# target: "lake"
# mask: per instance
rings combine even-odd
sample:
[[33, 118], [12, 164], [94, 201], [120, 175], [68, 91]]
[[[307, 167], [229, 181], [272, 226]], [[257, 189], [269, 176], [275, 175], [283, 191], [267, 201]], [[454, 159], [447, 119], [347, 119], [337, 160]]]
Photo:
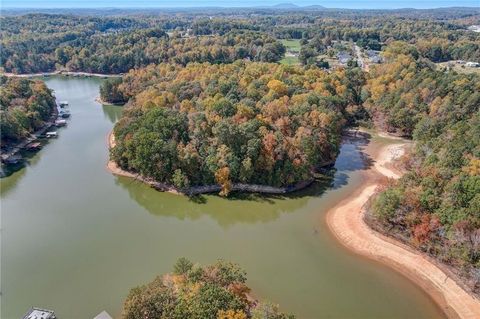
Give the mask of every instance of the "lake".
[[324, 217], [327, 210], [362, 185], [364, 165], [357, 141], [346, 141], [337, 160], [333, 179], [315, 185], [307, 190], [287, 196], [273, 197], [246, 195], [226, 199], [215, 196], [202, 196], [192, 199], [167, 193], [161, 193], [131, 179], [111, 175], [105, 168], [108, 158], [107, 135], [121, 115], [122, 108], [117, 106], [103, 106], [95, 101], [102, 80], [94, 78], [48, 77], [46, 81], [59, 100], [69, 100], [72, 115], [66, 127], [58, 130], [60, 137], [51, 141], [29, 161], [26, 167], [1, 180], [1, 319], [18, 319], [32, 306], [54, 309], [59, 319], [92, 318], [103, 310], [119, 318], [123, 301], [132, 287], [151, 281], [155, 276], [171, 271], [174, 263], [181, 256], [206, 265], [221, 258], [239, 263], [247, 272], [248, 282], [256, 297], [280, 304], [281, 310], [304, 318], [444, 318], [442, 312], [422, 290], [393, 270], [348, 252], [329, 233]]

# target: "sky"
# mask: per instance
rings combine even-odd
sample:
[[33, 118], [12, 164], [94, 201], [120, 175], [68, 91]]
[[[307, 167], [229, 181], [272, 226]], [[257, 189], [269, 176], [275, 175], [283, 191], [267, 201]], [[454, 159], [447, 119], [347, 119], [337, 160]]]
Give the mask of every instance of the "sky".
[[480, 7], [480, 0], [336, 0], [322, 0], [318, 1], [310, 0], [238, 0], [229, 0], [227, 1], [217, 0], [125, 0], [0, 0], [0, 5], [5, 8], [9, 7], [24, 8], [83, 8], [116, 7], [120, 8], [133, 7], [201, 7], [206, 6], [237, 7], [268, 6], [280, 3], [293, 3], [300, 6], [311, 5], [321, 5], [330, 8], [377, 8], [381, 9], [388, 8], [431, 8], [457, 6]]

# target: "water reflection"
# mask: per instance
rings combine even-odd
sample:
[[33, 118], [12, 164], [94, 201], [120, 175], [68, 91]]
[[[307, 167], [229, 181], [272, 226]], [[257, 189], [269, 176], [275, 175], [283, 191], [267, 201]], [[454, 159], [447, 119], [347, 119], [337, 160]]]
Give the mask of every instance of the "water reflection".
[[304, 206], [312, 196], [320, 196], [331, 184], [331, 180], [318, 182], [307, 190], [300, 192], [283, 196], [263, 196], [255, 194], [234, 194], [227, 199], [214, 195], [202, 195], [189, 198], [189, 197], [159, 192], [138, 181], [123, 177], [116, 177], [116, 184], [126, 189], [131, 198], [153, 215], [164, 217], [172, 217], [182, 220], [196, 220], [206, 216], [216, 221], [220, 226], [227, 228], [237, 223], [245, 224], [266, 223], [276, 220], [282, 214], [291, 213]]
[[108, 105], [102, 105], [102, 109], [105, 116], [112, 124], [116, 123], [121, 117], [121, 114], [122, 106]]
[[363, 150], [370, 144], [372, 137], [370, 133], [350, 131], [343, 136], [341, 151], [335, 164], [335, 175], [332, 189], [338, 189], [347, 185], [350, 177], [349, 173], [361, 170], [367, 170], [373, 165], [373, 161], [369, 155]]
[[[21, 157], [22, 155], [23, 160], [22, 162], [14, 165], [2, 165], [2, 169], [4, 174], [0, 179], [0, 193], [2, 196], [13, 190], [17, 185], [21, 179], [25, 174], [28, 167], [32, 167], [36, 166], [40, 159], [41, 150], [38, 152], [32, 152], [24, 151], [20, 152]], [[44, 147], [46, 143], [42, 143]]]

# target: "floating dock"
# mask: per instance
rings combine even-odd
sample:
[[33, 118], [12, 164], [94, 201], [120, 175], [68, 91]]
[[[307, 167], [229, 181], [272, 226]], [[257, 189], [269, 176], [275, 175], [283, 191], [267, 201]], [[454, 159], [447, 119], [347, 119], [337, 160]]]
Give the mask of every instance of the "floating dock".
[[112, 319], [112, 317], [105, 311], [103, 311], [95, 317], [92, 319]]
[[45, 309], [37, 308], [33, 307], [24, 317], [23, 315], [23, 319], [56, 319], [56, 317], [53, 311]]

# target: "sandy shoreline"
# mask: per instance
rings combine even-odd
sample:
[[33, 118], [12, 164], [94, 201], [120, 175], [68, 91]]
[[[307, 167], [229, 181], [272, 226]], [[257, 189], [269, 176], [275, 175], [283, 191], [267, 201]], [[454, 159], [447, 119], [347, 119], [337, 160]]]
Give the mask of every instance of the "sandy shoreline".
[[333, 234], [340, 242], [344, 246], [355, 253], [382, 262], [403, 274], [426, 291], [441, 308], [449, 318], [460, 318], [469, 319], [480, 318], [480, 301], [466, 291], [451, 277], [427, 257], [405, 245], [391, 238], [386, 237], [370, 228], [364, 221], [364, 206], [375, 192], [382, 175], [391, 178], [399, 178], [401, 173], [393, 170], [389, 167], [392, 161], [403, 153], [406, 144], [395, 144], [384, 147], [376, 154], [371, 154], [376, 163], [366, 174], [366, 181], [363, 187], [359, 189], [327, 212], [327, 224]]
[[95, 101], [103, 105], [110, 106], [123, 106], [126, 104], [120, 103], [113, 103], [107, 102], [103, 100], [102, 100], [100, 96], [99, 96], [95, 98]]

